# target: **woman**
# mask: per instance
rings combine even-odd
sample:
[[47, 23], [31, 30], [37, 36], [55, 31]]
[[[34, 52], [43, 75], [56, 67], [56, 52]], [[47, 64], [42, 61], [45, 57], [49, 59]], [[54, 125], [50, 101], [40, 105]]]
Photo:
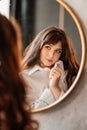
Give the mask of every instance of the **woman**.
[[[78, 72], [79, 68], [79, 64], [76, 57], [74, 52], [72, 48], [72, 45], [66, 33], [62, 30], [56, 27], [48, 27], [40, 32], [35, 38], [26, 50], [25, 56], [23, 62], [25, 69], [22, 73], [22, 77], [23, 76], [28, 87], [27, 92], [27, 98], [30, 97], [32, 101], [30, 107], [37, 108], [42, 107], [48, 105], [52, 103], [56, 100], [58, 100], [71, 85], [73, 82]], [[31, 95], [32, 96], [28, 95], [28, 88], [30, 92], [31, 90]]]
[[[26, 94], [24, 84], [22, 80], [19, 76], [19, 72], [21, 71], [21, 67], [22, 67], [20, 63], [22, 56], [21, 52], [22, 50], [21, 32], [18, 25], [13, 18], [12, 21], [9, 20], [4, 16], [0, 14], [0, 130], [36, 130], [37, 128], [37, 123], [33, 120], [32, 120], [30, 112], [29, 113], [26, 109], [26, 103], [25, 96]], [[35, 127], [34, 123], [35, 125], [36, 123], [36, 129]]]

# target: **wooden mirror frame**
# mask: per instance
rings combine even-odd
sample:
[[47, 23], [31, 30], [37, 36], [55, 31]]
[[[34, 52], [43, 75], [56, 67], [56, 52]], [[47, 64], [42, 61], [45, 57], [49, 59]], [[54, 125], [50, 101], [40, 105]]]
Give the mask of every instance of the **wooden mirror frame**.
[[81, 21], [79, 19], [74, 11], [68, 4], [61, 0], [55, 0], [66, 9], [73, 19], [78, 29], [81, 41], [81, 46], [82, 48], [81, 52], [82, 50], [81, 61], [79, 71], [75, 79], [75, 80], [71, 86], [67, 91], [61, 98], [62, 99], [59, 99], [53, 103], [48, 106], [42, 108], [36, 109], [32, 109], [31, 112], [38, 112], [49, 109], [50, 108], [54, 106], [59, 103], [66, 98], [75, 87], [79, 80], [83, 71], [85, 62], [86, 48], [85, 50], [86, 46], [86, 40], [84, 32]]

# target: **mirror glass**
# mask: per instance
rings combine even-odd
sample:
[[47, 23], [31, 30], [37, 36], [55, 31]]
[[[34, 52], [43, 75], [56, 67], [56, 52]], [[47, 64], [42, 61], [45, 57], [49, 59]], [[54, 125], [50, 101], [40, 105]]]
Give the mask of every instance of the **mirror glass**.
[[[76, 52], [79, 62], [80, 62], [81, 58], [81, 41], [78, 29], [75, 22], [67, 10], [60, 4], [57, 1], [53, 0], [45, 0], [42, 2], [41, 0], [37, 0], [36, 4], [35, 19], [35, 36], [43, 29], [49, 26], [57, 26], [62, 29], [68, 34], [71, 39], [73, 43], [73, 47]], [[47, 5], [46, 7], [42, 6], [46, 4]], [[79, 42], [79, 46], [78, 45]], [[79, 49], [77, 48], [79, 47]]]
[[[73, 45], [72, 45], [75, 52], [80, 65], [81, 65], [78, 74], [70, 88], [68, 89], [61, 99], [57, 100], [51, 104], [43, 107], [32, 109], [32, 112], [37, 112], [48, 109], [48, 108], [52, 107], [57, 104], [65, 98], [71, 91], [75, 86], [81, 74], [83, 67], [84, 58], [82, 62], [82, 58], [84, 57], [82, 50], [84, 50], [84, 44], [82, 47], [82, 41], [81, 36], [79, 32], [79, 30], [76, 23], [74, 19], [68, 11], [69, 10], [67, 10], [69, 8], [67, 5], [67, 9], [61, 3], [60, 0], [57, 1], [53, 0], [38, 0], [34, 2], [33, 0], [31, 4], [30, 0], [28, 2], [30, 3], [27, 3], [22, 0], [21, 3], [22, 4], [17, 5], [17, 0], [15, 4], [15, 1], [11, 1], [10, 7], [11, 13], [11, 15], [15, 16], [20, 23], [23, 31], [24, 49], [28, 46], [28, 45], [39, 32], [45, 28], [51, 26], [56, 26], [64, 30], [69, 36], [72, 41]], [[15, 9], [16, 7], [18, 11], [15, 11]], [[83, 41], [84, 43], [84, 39], [83, 37]], [[31, 12], [32, 14], [29, 13]], [[30, 4], [30, 8], [29, 6]]]

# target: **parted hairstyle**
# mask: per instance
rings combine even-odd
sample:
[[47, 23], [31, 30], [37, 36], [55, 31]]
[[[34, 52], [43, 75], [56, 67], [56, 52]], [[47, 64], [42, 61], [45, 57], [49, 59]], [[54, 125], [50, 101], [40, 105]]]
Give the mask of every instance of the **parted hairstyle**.
[[21, 67], [22, 53], [22, 40], [21, 31], [19, 26], [17, 22], [12, 17], [11, 20], [7, 18], [4, 15], [0, 14], [0, 130], [37, 130], [38, 128], [38, 123], [32, 119], [31, 114], [31, 112], [26, 110], [26, 103], [25, 96], [26, 94], [25, 89], [25, 85], [23, 81], [19, 76], [19, 72], [21, 71], [22, 65]]
[[49, 27], [48, 27], [41, 31], [28, 46], [25, 50], [23, 62], [24, 68], [28, 68], [35, 65], [35, 64], [39, 64], [40, 62], [40, 54], [42, 47], [46, 44], [56, 44], [60, 41], [62, 44], [62, 53], [60, 57], [60, 60], [62, 60], [64, 65], [64, 69], [68, 71], [66, 78], [68, 86], [68, 88], [70, 87], [78, 72], [79, 68], [79, 63], [77, 59], [76, 55], [72, 46], [72, 43], [68, 35], [61, 29], [57, 27], [53, 26]]

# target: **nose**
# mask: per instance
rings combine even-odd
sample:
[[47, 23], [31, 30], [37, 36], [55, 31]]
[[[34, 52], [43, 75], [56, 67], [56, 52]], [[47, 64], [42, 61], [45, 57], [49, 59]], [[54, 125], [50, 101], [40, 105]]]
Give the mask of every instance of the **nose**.
[[50, 50], [49, 53], [49, 57], [52, 58], [54, 57], [54, 51]]

